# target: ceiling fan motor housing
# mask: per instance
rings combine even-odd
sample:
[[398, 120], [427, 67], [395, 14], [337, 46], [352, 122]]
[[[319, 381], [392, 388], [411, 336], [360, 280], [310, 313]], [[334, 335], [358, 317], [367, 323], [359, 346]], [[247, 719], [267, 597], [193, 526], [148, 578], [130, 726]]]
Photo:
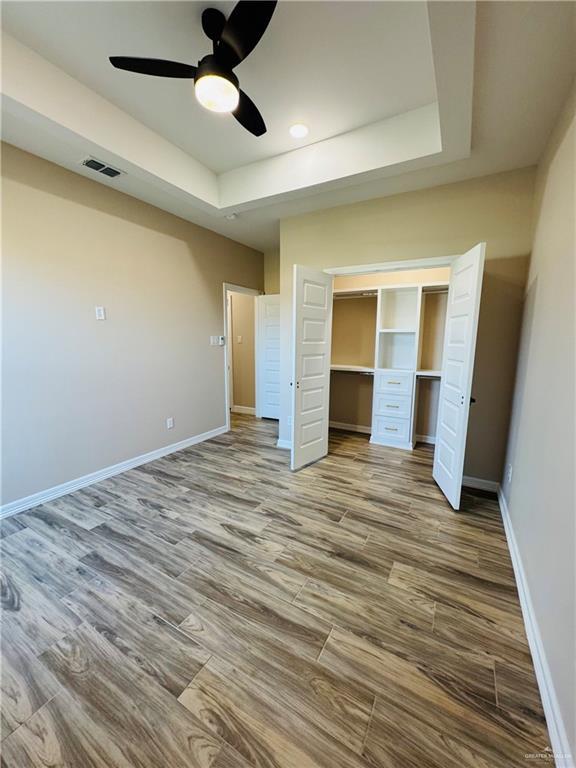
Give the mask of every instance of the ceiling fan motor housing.
[[218, 61], [217, 56], [213, 54], [209, 54], [199, 61], [197, 71], [194, 78], [195, 83], [203, 77], [205, 76], [214, 75], [222, 77], [230, 81], [239, 90], [239, 81], [235, 74], [228, 68], [224, 66]]

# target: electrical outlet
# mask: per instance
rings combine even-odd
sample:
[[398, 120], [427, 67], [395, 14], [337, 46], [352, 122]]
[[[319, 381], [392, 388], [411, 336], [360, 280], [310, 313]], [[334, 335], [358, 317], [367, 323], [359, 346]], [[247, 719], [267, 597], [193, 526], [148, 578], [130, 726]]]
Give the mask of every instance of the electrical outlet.
[[174, 426], [174, 418], [172, 417], [168, 417], [166, 420], [166, 425], [167, 429], [172, 429]]
[[237, 342], [238, 344], [242, 344], [243, 343], [243, 339], [242, 335], [238, 335], [237, 338]]
[[508, 465], [507, 474], [507, 482], [510, 483], [511, 483], [512, 479], [513, 469], [512, 463]]

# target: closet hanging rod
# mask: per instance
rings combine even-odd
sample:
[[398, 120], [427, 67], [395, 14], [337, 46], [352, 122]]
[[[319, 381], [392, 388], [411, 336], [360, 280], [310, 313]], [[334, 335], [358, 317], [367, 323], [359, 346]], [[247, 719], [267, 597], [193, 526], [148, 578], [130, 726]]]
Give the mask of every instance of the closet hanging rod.
[[334, 292], [333, 295], [334, 300], [354, 299], [363, 298], [377, 298], [377, 291], [363, 291], [365, 292], [347, 293], [340, 293]]
[[424, 288], [422, 293], [426, 295], [431, 294], [448, 293], [448, 286], [445, 287], [436, 287], [428, 289]]
[[356, 370], [348, 368], [340, 367], [331, 367], [331, 372], [351, 374], [357, 375], [370, 376], [374, 376], [374, 371], [368, 370]]

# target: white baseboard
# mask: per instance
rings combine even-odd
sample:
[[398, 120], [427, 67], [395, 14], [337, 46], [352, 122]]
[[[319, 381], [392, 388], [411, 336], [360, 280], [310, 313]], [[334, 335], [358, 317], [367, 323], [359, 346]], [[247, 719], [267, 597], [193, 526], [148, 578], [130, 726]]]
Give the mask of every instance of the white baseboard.
[[186, 439], [104, 468], [75, 479], [3, 505], [0, 508], [0, 519], [10, 516], [60, 497], [82, 488], [141, 465], [145, 464], [170, 454], [215, 437], [228, 431], [226, 425]]
[[231, 406], [231, 412], [234, 413], [249, 415], [255, 415], [256, 412], [254, 407], [250, 407], [237, 405]]
[[355, 425], [341, 422], [333, 421], [329, 421], [329, 427], [342, 430], [367, 434], [371, 434], [371, 426]]
[[498, 492], [499, 503], [514, 572], [525, 627], [548, 729], [552, 751], [557, 768], [576, 768], [564, 723], [547, 660], [520, 554], [517, 544], [507, 503], [500, 486]]
[[463, 476], [462, 485], [469, 488], [499, 493], [500, 486], [498, 482], [470, 476]]
[[278, 439], [276, 445], [277, 448], [290, 450], [292, 446], [291, 440], [282, 439]]
[[418, 442], [435, 445], [436, 441], [436, 437], [435, 436], [427, 435], [415, 435], [415, 442]]

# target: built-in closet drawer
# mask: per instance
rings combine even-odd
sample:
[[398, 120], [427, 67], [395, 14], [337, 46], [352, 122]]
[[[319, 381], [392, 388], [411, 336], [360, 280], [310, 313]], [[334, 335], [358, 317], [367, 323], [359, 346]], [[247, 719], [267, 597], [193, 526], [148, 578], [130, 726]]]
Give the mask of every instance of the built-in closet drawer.
[[411, 395], [398, 395], [385, 392], [382, 394], [375, 393], [373, 400], [373, 413], [376, 415], [410, 419], [412, 399]]
[[373, 426], [372, 437], [378, 440], [383, 440], [392, 442], [396, 441], [404, 443], [408, 442], [410, 437], [410, 419], [404, 419], [392, 418], [385, 416], [379, 416], [375, 415], [373, 419]]
[[413, 381], [414, 374], [411, 372], [403, 372], [391, 370], [380, 370], [375, 372], [374, 389], [375, 393], [390, 393], [412, 395]]

